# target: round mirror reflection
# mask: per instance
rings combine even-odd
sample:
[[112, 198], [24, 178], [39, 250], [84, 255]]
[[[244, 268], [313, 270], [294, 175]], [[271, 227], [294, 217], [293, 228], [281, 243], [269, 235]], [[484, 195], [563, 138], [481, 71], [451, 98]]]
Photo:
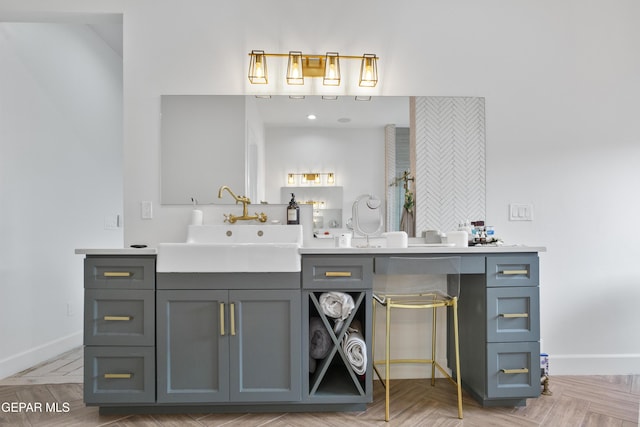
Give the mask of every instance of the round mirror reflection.
[[354, 232], [367, 238], [367, 247], [369, 247], [369, 237], [379, 234], [383, 229], [384, 226], [382, 202], [377, 196], [368, 194], [363, 194], [356, 199], [352, 207], [352, 220]]

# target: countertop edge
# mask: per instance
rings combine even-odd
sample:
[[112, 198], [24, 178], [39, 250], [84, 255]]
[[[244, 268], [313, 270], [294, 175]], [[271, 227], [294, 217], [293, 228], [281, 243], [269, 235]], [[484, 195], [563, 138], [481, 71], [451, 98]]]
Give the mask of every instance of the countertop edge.
[[[302, 255], [325, 255], [370, 254], [437, 254], [441, 253], [450, 254], [471, 254], [475, 253], [479, 254], [498, 253], [533, 253], [546, 252], [546, 247], [536, 246], [512, 245], [508, 246], [457, 247], [435, 246], [424, 247], [419, 246], [404, 248], [389, 248], [385, 247], [371, 248], [360, 248], [356, 247], [346, 248], [339, 248], [323, 246], [316, 247], [310, 246], [300, 248], [299, 253]], [[75, 254], [82, 255], [157, 255], [158, 252], [156, 248], [79, 248], [75, 250]]]

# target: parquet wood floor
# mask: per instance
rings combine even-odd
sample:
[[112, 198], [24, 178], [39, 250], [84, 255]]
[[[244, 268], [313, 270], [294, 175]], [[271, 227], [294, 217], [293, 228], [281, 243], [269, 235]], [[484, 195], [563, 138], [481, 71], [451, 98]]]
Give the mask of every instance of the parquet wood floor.
[[[74, 351], [0, 382], [0, 426], [75, 426], [144, 427], [167, 426], [228, 426], [310, 427], [379, 426], [548, 426], [621, 427], [638, 426], [640, 406], [640, 376], [552, 376], [551, 381], [552, 395], [528, 400], [525, 408], [483, 408], [468, 395], [464, 395], [464, 420], [457, 420], [455, 390], [446, 380], [439, 380], [434, 388], [428, 380], [392, 380], [391, 395], [391, 422], [384, 423], [384, 391], [379, 382], [374, 383], [374, 401], [364, 412], [336, 413], [202, 414], [151, 415], [99, 415], [97, 407], [86, 407], [82, 400], [81, 372], [73, 356], [82, 352]], [[11, 411], [12, 402], [34, 405], [41, 402], [43, 411]], [[63, 411], [68, 404], [68, 412], [46, 412], [46, 403]], [[58, 379], [66, 376], [71, 380], [67, 383], [59, 383]]]

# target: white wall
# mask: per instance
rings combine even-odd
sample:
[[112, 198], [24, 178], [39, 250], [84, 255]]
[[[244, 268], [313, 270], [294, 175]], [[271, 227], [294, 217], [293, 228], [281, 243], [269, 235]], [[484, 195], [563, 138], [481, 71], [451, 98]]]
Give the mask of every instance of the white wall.
[[75, 248], [89, 246], [121, 246], [123, 242], [122, 228], [105, 231], [105, 218], [122, 215], [122, 59], [86, 25], [42, 23], [0, 23], [0, 343], [0, 379], [81, 344], [83, 323], [83, 258], [73, 253]]
[[[156, 243], [180, 238], [189, 208], [159, 208], [158, 148], [159, 142], [159, 95], [166, 93], [247, 94], [247, 54], [252, 48], [280, 52], [296, 49], [317, 53], [332, 50], [352, 54], [375, 52], [381, 57], [379, 95], [481, 96], [486, 98], [487, 128], [487, 219], [506, 241], [548, 246], [548, 252], [541, 255], [542, 332], [543, 349], [551, 354], [551, 373], [640, 373], [640, 341], [635, 339], [640, 319], [635, 303], [640, 300], [640, 273], [635, 267], [640, 251], [634, 237], [640, 209], [636, 186], [640, 180], [640, 127], [638, 103], [640, 92], [640, 58], [638, 54], [640, 3], [634, 0], [468, 0], [348, 1], [326, 0], [322, 6], [291, 0], [227, 3], [223, 11], [215, 1], [195, 0], [184, 4], [166, 0], [140, 0], [135, 2], [12, 0], [13, 7], [23, 10], [46, 4], [46, 10], [79, 11], [124, 11], [124, 29], [125, 244], [136, 242]], [[533, 223], [507, 221], [508, 202], [533, 203], [535, 210]], [[139, 203], [143, 200], [154, 200], [156, 216], [151, 220], [140, 220]]]

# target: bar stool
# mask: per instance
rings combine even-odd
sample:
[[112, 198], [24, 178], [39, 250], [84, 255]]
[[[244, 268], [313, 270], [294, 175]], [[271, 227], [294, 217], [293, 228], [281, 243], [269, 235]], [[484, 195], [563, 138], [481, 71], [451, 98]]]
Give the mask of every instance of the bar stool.
[[[373, 368], [385, 389], [385, 421], [389, 421], [390, 364], [404, 363], [431, 364], [431, 385], [435, 386], [435, 374], [436, 368], [457, 387], [458, 418], [463, 419], [461, 380], [459, 353], [458, 316], [457, 306], [460, 286], [460, 257], [381, 257], [376, 259], [376, 273], [373, 294], [373, 349], [375, 353], [375, 324], [376, 306], [380, 305], [386, 308], [385, 357], [383, 361], [376, 361], [374, 356]], [[431, 359], [391, 359], [390, 350], [390, 329], [392, 309], [433, 309]], [[436, 319], [437, 309], [443, 307], [452, 309], [455, 358], [455, 380], [436, 360]], [[376, 366], [385, 364], [385, 376], [384, 380]]]

